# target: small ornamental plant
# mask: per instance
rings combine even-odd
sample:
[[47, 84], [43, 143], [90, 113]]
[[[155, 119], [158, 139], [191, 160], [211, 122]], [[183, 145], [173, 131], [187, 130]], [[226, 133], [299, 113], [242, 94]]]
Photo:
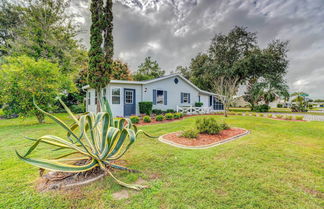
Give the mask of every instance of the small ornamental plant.
[[183, 118], [184, 114], [181, 112], [177, 113], [179, 114], [180, 118]]
[[260, 117], [264, 117], [264, 114], [262, 113], [259, 114]]
[[286, 115], [285, 118], [287, 120], [292, 120], [293, 118], [294, 117], [290, 115]]
[[172, 113], [166, 113], [165, 116], [166, 120], [172, 120], [174, 116]]
[[155, 121], [163, 121], [164, 120], [164, 116], [162, 115], [157, 115], [155, 119], [157, 120]]
[[304, 116], [296, 116], [296, 118], [295, 116], [296, 120], [303, 120], [304, 118]]
[[196, 122], [196, 127], [199, 132], [200, 133], [213, 134], [217, 134], [221, 131], [221, 127], [218, 124], [216, 120], [216, 119], [209, 117], [204, 117], [206, 118], [197, 119]]
[[174, 115], [174, 119], [179, 119], [180, 117], [180, 113], [175, 113]]
[[252, 113], [251, 115], [256, 117], [258, 115], [256, 113]]
[[224, 122], [221, 124], [220, 125], [221, 130], [226, 130], [230, 129], [230, 126], [225, 122]]
[[135, 124], [139, 123], [140, 119], [139, 117], [134, 115], [135, 116], [130, 116], [130, 119], [133, 124]]
[[149, 116], [145, 116], [144, 115], [143, 120], [145, 123], [150, 123], [151, 121], [151, 117]]
[[194, 129], [188, 129], [190, 130], [186, 130], [182, 132], [181, 137], [190, 138], [192, 139], [197, 138], [199, 133], [198, 130]]
[[277, 120], [278, 119], [282, 119], [283, 117], [283, 115], [276, 115]]
[[244, 114], [241, 112], [239, 112], [236, 114], [242, 116]]
[[272, 118], [273, 115], [272, 114], [268, 114], [267, 116], [268, 118]]

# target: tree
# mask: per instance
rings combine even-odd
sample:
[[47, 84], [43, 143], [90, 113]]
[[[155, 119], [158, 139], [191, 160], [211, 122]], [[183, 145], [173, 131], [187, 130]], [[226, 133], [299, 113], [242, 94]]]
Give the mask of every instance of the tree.
[[191, 72], [189, 68], [188, 67], [178, 66], [177, 65], [175, 72], [173, 72], [181, 75], [187, 79], [189, 80], [191, 77]]
[[209, 63], [209, 58], [207, 54], [203, 53], [199, 53], [195, 58], [191, 59], [191, 62], [189, 67], [190, 71], [190, 75], [191, 75], [190, 79], [195, 85], [204, 90], [208, 90], [209, 91], [212, 87], [213, 84], [212, 84], [208, 78], [207, 68]]
[[230, 106], [233, 102], [234, 100], [234, 96], [236, 93], [239, 80], [239, 76], [235, 76], [231, 77], [230, 78], [225, 75], [222, 75], [215, 78], [214, 78], [212, 86], [212, 91], [218, 94], [218, 99], [220, 99], [224, 106], [224, 116], [227, 117], [227, 111]]
[[261, 85], [256, 81], [258, 80], [254, 78], [249, 81], [247, 87], [247, 92], [246, 90], [244, 97], [243, 95], [244, 100], [250, 104], [251, 108], [252, 111], [256, 105], [262, 100], [262, 96], [263, 94], [262, 89], [262, 85]]
[[288, 87], [285, 82], [282, 78], [266, 78], [264, 82], [261, 84], [263, 88], [262, 92], [263, 90], [262, 96], [265, 103], [267, 105], [272, 102], [275, 101], [276, 98], [285, 98], [285, 100], [288, 100], [289, 96]]
[[133, 79], [137, 81], [147, 80], [157, 78], [163, 76], [165, 73], [165, 71], [160, 68], [156, 60], [151, 60], [151, 57], [146, 57], [144, 62], [139, 65], [138, 68], [137, 72], [133, 75]]
[[131, 80], [131, 74], [127, 64], [122, 62], [121, 60], [114, 60], [112, 66], [112, 70], [111, 79], [120, 80]]
[[304, 92], [295, 92], [291, 94], [292, 99], [293, 97], [292, 101], [297, 103], [297, 105], [292, 105], [292, 108], [291, 108], [293, 112], [306, 112], [307, 110], [308, 103], [306, 99], [307, 96], [310, 96], [306, 93]]
[[[6, 33], [11, 34], [11, 37], [6, 44], [6, 50], [9, 56], [18, 56], [25, 55], [33, 58], [37, 60], [43, 58], [55, 63], [59, 63], [60, 70], [68, 76], [72, 75], [80, 69], [79, 59], [83, 54], [84, 49], [75, 38], [77, 34], [77, 30], [75, 24], [73, 23], [74, 17], [67, 12], [67, 8], [69, 7], [69, 0], [23, 0], [16, 4], [10, 3], [7, 7], [11, 9], [10, 14], [19, 14], [17, 17], [18, 21], [13, 25], [5, 25]], [[8, 16], [6, 14], [4, 18]]]
[[100, 107], [101, 89], [105, 87], [109, 83], [112, 70], [113, 44], [113, 40], [112, 33], [113, 27], [112, 0], [107, 0], [105, 6], [102, 0], [92, 0], [90, 9], [92, 22], [90, 30], [90, 39], [89, 62], [89, 71], [88, 79], [90, 87], [94, 88], [98, 94], [97, 101], [97, 111], [100, 111]]
[[25, 56], [18, 57], [6, 57], [4, 64], [1, 65], [0, 76], [0, 100], [2, 104], [11, 104], [4, 109], [8, 114], [17, 113], [17, 112], [22, 115], [35, 115], [40, 123], [44, 123], [44, 114], [38, 111], [33, 104], [33, 98], [34, 96], [38, 105], [46, 111], [53, 110], [54, 106], [55, 98], [62, 90], [65, 85], [71, 81], [61, 73], [57, 64], [54, 64], [44, 59], [34, 60], [36, 59]]

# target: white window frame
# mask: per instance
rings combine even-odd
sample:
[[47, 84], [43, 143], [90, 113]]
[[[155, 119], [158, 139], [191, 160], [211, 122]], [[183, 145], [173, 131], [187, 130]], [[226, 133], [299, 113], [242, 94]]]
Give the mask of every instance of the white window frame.
[[[122, 92], [121, 94], [121, 88], [119, 87], [112, 87], [111, 90], [111, 104], [114, 105], [120, 105], [121, 103], [121, 96]], [[116, 90], [114, 89], [119, 89], [119, 103], [113, 103], [113, 97], [118, 97], [118, 95], [113, 95], [113, 90]]]
[[[190, 93], [183, 93], [183, 103], [188, 104], [189, 104], [189, 101]], [[186, 99], [188, 101], [185, 101], [185, 97]]]
[[[132, 90], [126, 90], [124, 91], [125, 93], [124, 92], [125, 96], [124, 94], [125, 99], [125, 104], [134, 104], [134, 91]], [[132, 101], [133, 102], [127, 102], [127, 97], [126, 99], [127, 93], [127, 92], [131, 92], [132, 99], [131, 97]]]
[[[156, 90], [156, 104], [159, 105], [164, 105], [164, 90]], [[158, 100], [158, 92], [161, 91], [162, 93], [162, 100], [161, 101], [163, 102], [159, 103]]]

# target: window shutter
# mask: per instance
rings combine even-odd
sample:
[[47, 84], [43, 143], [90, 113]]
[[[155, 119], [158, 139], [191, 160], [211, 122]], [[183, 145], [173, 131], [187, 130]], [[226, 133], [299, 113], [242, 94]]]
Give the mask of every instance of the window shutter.
[[181, 93], [181, 103], [183, 103], [183, 93]]
[[153, 104], [156, 105], [156, 97], [157, 93], [155, 89], [153, 91]]
[[164, 91], [164, 105], [167, 105], [167, 91]]
[[190, 100], [190, 93], [188, 93], [188, 103], [190, 104], [191, 103]]

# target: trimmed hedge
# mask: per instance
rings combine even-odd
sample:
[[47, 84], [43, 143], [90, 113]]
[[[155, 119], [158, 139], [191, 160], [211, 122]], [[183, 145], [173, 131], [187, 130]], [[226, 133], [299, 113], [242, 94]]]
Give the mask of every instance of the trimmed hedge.
[[139, 123], [140, 119], [138, 116], [130, 116], [130, 118], [131, 122], [135, 124]]
[[152, 110], [153, 104], [152, 102], [147, 101], [145, 102], [139, 102], [139, 112], [142, 114], [150, 115], [152, 114]]
[[166, 113], [165, 116], [166, 120], [172, 120], [174, 116], [173, 115], [172, 113]]
[[151, 117], [149, 116], [144, 116], [143, 119], [144, 122], [149, 123], [151, 122]]
[[155, 119], [157, 120], [155, 121], [163, 121], [165, 119], [163, 115], [157, 115]]
[[201, 102], [195, 102], [195, 107], [202, 107], [203, 105], [203, 103]]

